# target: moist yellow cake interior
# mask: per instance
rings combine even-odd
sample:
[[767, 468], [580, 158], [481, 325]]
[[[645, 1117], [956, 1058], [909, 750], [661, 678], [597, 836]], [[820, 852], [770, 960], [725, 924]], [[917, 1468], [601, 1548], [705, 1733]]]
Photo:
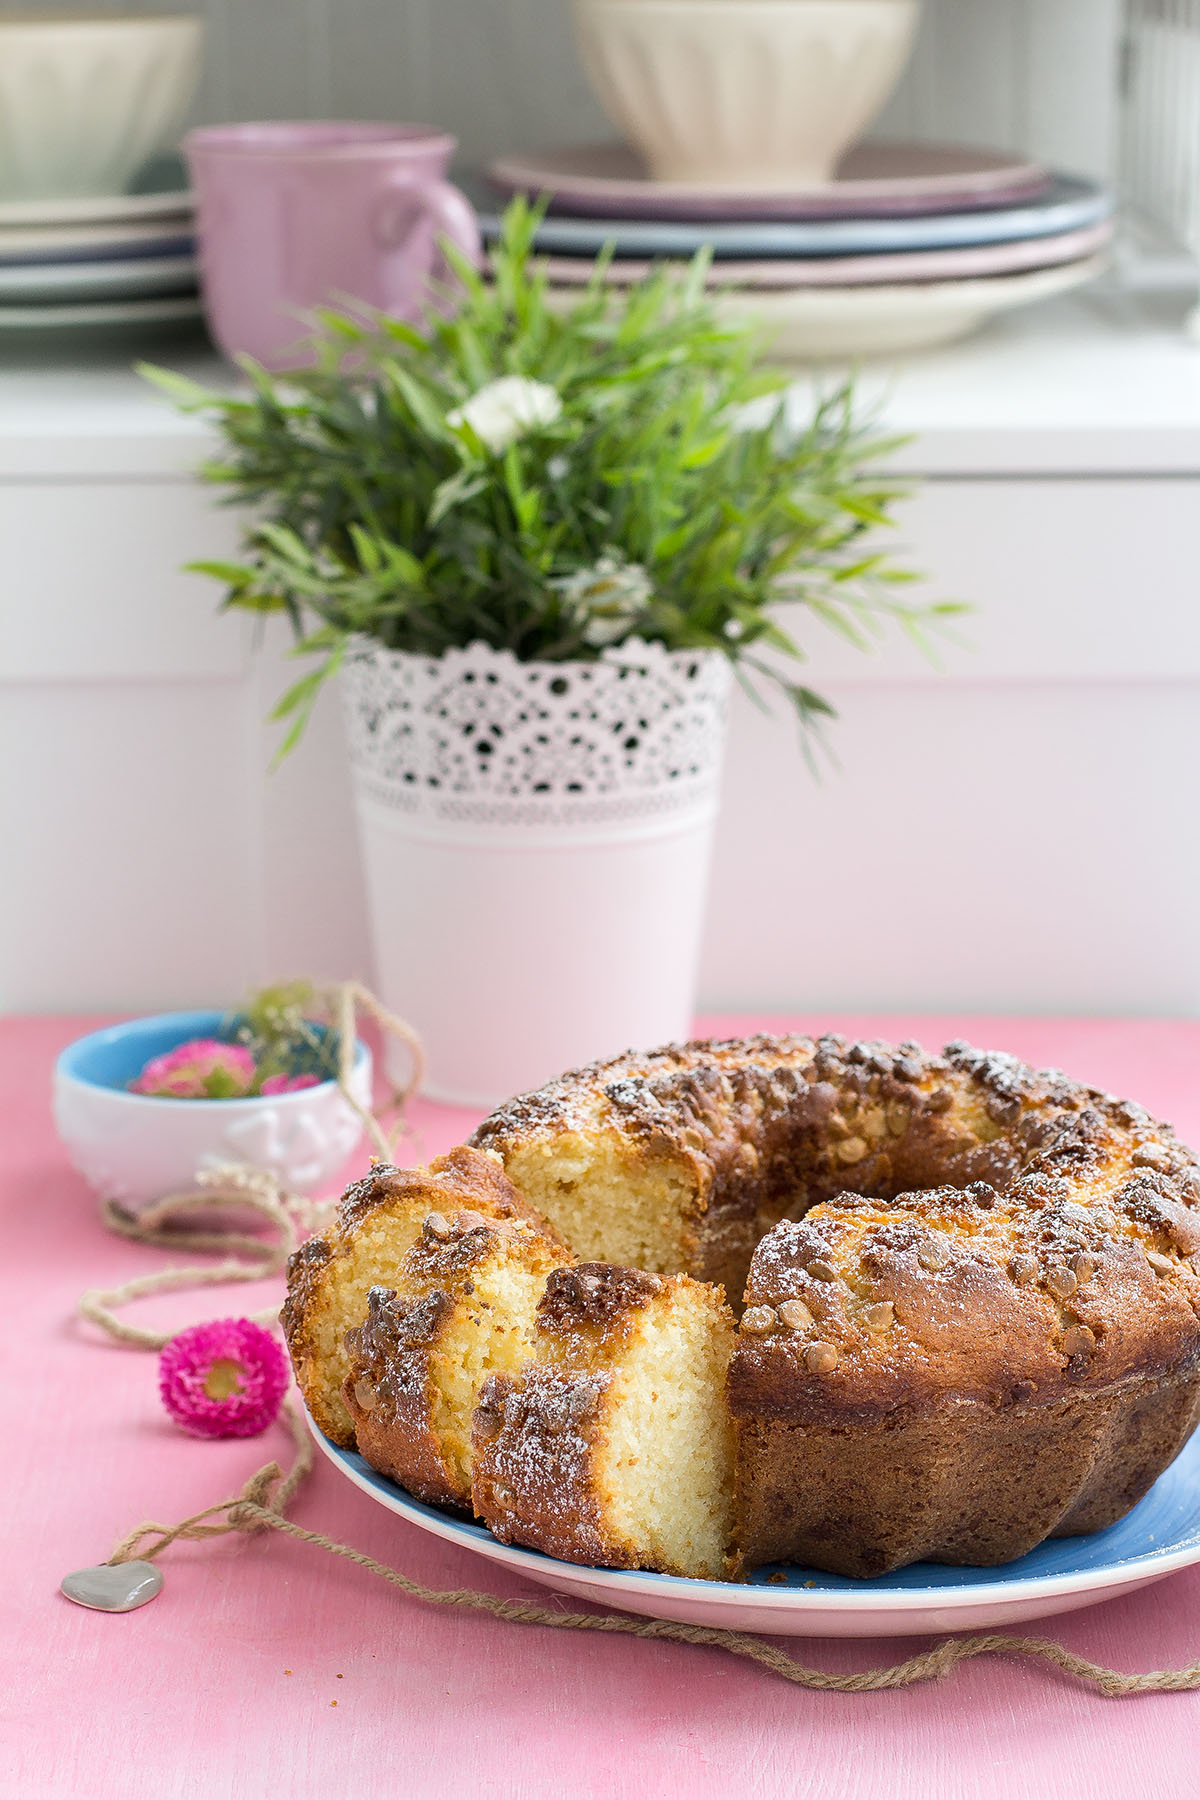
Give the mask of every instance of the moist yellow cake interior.
[[694, 1203], [694, 1181], [674, 1165], [649, 1162], [615, 1133], [589, 1137], [562, 1131], [550, 1141], [535, 1139], [505, 1157], [506, 1173], [536, 1211], [544, 1215], [567, 1240], [581, 1261], [598, 1260], [659, 1273], [676, 1273], [688, 1260], [688, 1219]]
[[392, 1208], [380, 1208], [366, 1217], [329, 1267], [326, 1285], [305, 1326], [316, 1353], [314, 1363], [324, 1381], [326, 1404], [353, 1443], [354, 1427], [341, 1396], [341, 1387], [350, 1369], [344, 1341], [346, 1330], [361, 1324], [367, 1312], [367, 1295], [374, 1285], [392, 1286], [402, 1261], [418, 1237], [430, 1205], [426, 1200], [404, 1202]]
[[456, 1308], [429, 1357], [433, 1427], [466, 1492], [471, 1482], [471, 1419], [483, 1380], [493, 1373], [516, 1373], [532, 1354], [532, 1330], [535, 1310], [554, 1259], [548, 1255], [542, 1268], [528, 1268], [503, 1258], [502, 1254], [468, 1270], [474, 1293], [458, 1295]]
[[604, 1440], [596, 1456], [595, 1483], [613, 1535], [627, 1540], [641, 1564], [716, 1578], [724, 1576], [732, 1521], [732, 1436], [724, 1396], [725, 1376], [734, 1341], [730, 1324], [711, 1303], [710, 1292], [687, 1285], [674, 1291], [663, 1305], [652, 1305], [640, 1314], [635, 1332], [615, 1371]]

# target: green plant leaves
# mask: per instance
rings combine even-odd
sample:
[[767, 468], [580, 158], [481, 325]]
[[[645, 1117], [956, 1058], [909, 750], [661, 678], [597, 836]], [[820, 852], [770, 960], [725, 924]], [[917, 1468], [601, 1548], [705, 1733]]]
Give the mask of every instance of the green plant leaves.
[[[612, 621], [563, 604], [561, 583], [611, 557], [643, 578], [651, 596], [637, 614], [638, 631], [674, 648], [720, 647], [747, 680], [777, 685], [807, 729], [831, 712], [819, 695], [787, 678], [786, 663], [804, 659], [793, 613], [784, 630], [774, 610], [788, 601], [860, 649], [871, 649], [890, 621], [925, 650], [962, 610], [905, 596], [913, 577], [875, 537], [894, 529], [893, 507], [906, 488], [873, 467], [898, 446], [857, 416], [849, 383], [819, 394], [801, 421], [785, 375], [759, 366], [754, 335], [720, 322], [707, 299], [703, 256], [680, 273], [663, 268], [620, 294], [604, 284], [602, 256], [591, 281], [564, 307], [531, 250], [540, 210], [519, 199], [509, 205], [487, 278], [446, 245], [456, 302], [422, 324], [325, 310], [313, 367], [278, 377], [247, 361], [248, 394], [220, 395], [164, 370], [142, 370], [180, 407], [209, 414], [224, 439], [223, 455], [203, 471], [233, 503], [251, 508], [242, 563], [207, 560], [190, 566], [226, 585], [226, 606], [291, 617], [299, 654], [317, 662], [281, 699], [273, 715], [289, 725], [280, 753], [291, 747], [354, 634], [427, 656], [479, 639], [528, 659], [595, 658]], [[488, 384], [508, 375], [553, 386], [562, 412], [491, 454], [468, 425], [447, 419]]]

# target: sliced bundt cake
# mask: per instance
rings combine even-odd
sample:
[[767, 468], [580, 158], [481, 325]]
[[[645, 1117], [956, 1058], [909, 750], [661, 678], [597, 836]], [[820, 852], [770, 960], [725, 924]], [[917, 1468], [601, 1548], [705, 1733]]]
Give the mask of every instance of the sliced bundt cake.
[[573, 1259], [536, 1227], [516, 1218], [486, 1218], [478, 1211], [462, 1210], [450, 1216], [431, 1213], [385, 1287], [371, 1287], [365, 1323], [347, 1333], [348, 1375], [342, 1392], [361, 1452], [372, 1465], [427, 1502], [470, 1507], [472, 1467], [471, 1423], [480, 1388], [489, 1375], [519, 1370], [532, 1354], [535, 1312], [551, 1272]]
[[487, 1217], [523, 1219], [558, 1243], [557, 1234], [533, 1214], [493, 1156], [461, 1146], [423, 1168], [401, 1169], [381, 1164], [343, 1194], [333, 1226], [300, 1247], [288, 1262], [288, 1294], [280, 1317], [301, 1392], [318, 1427], [335, 1442], [346, 1447], [354, 1443], [354, 1428], [341, 1393], [348, 1369], [344, 1340], [346, 1331], [364, 1321], [370, 1287], [389, 1283], [431, 1213], [450, 1215], [465, 1207]]
[[533, 1360], [520, 1374], [497, 1374], [484, 1385], [475, 1417], [474, 1508], [502, 1541], [521, 1543], [569, 1561], [718, 1578], [727, 1572], [732, 1496], [732, 1441], [725, 1396], [726, 1372], [734, 1340], [733, 1319], [720, 1290], [682, 1276], [668, 1278], [604, 1264], [586, 1264], [552, 1273], [537, 1311]]

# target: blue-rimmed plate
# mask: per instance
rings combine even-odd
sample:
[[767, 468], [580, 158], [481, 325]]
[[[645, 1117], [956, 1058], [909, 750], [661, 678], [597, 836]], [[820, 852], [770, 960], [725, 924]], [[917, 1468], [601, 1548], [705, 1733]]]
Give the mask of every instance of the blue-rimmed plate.
[[972, 1569], [923, 1563], [867, 1581], [796, 1567], [758, 1569], [748, 1583], [727, 1583], [574, 1565], [519, 1547], [502, 1545], [483, 1528], [416, 1501], [393, 1482], [374, 1471], [357, 1452], [336, 1448], [312, 1425], [317, 1444], [349, 1480], [388, 1509], [417, 1526], [553, 1590], [626, 1611], [681, 1622], [778, 1635], [863, 1637], [912, 1635], [1008, 1626], [1118, 1597], [1200, 1561], [1200, 1435], [1194, 1438], [1142, 1501], [1119, 1524], [1092, 1536], [1048, 1541], [1023, 1558], [999, 1568]]
[[[536, 227], [533, 246], [539, 254], [593, 258], [609, 244], [617, 258], [686, 257], [710, 247], [716, 260], [823, 258], [951, 250], [1050, 238], [1100, 225], [1113, 216], [1113, 197], [1096, 182], [1059, 175], [1042, 194], [1015, 206], [913, 217], [794, 220], [720, 221], [577, 217], [549, 214]], [[480, 185], [463, 182], [477, 206], [484, 243], [495, 242], [501, 231], [501, 213]]]

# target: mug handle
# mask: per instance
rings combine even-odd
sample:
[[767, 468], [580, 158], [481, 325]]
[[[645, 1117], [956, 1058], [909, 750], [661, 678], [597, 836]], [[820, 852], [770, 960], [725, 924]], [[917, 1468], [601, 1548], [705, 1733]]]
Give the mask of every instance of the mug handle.
[[[377, 242], [382, 237], [381, 224], [383, 210], [389, 199], [410, 198], [414, 207], [414, 219], [424, 216], [431, 218], [437, 237], [449, 239], [478, 268], [482, 259], [482, 241], [474, 208], [460, 190], [445, 180], [437, 179], [419, 187], [407, 176], [384, 181], [375, 209], [375, 229]], [[408, 232], [401, 244], [383, 244], [382, 282], [386, 310], [403, 317], [411, 310], [415, 287], [423, 285], [425, 276], [414, 281], [414, 270], [406, 255]], [[439, 248], [429, 279], [446, 277], [450, 268]]]

